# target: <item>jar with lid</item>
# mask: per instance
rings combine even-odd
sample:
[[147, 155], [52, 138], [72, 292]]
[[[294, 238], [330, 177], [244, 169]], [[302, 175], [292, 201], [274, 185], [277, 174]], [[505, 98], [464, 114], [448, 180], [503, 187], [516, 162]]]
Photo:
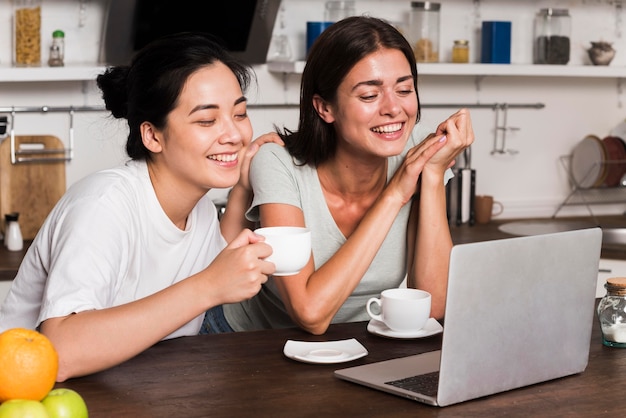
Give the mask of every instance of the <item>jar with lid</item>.
[[452, 52], [452, 63], [469, 63], [469, 40], [455, 40], [453, 45]]
[[41, 65], [41, 6], [42, 0], [12, 0], [13, 8], [13, 61], [15, 66], [37, 66]]
[[535, 37], [534, 48], [534, 64], [559, 64], [563, 65], [568, 63], [570, 58], [570, 44], [571, 18], [567, 9], [560, 9], [546, 8], [539, 11], [534, 20], [534, 33]]
[[64, 32], [60, 30], [55, 30], [52, 35], [52, 43], [50, 46], [48, 65], [51, 67], [55, 67], [64, 66]]
[[424, 2], [412, 1], [409, 19], [409, 26], [407, 32], [407, 36], [408, 40], [412, 46], [415, 56], [417, 62], [439, 62], [439, 47], [440, 25], [440, 3], [429, 2], [429, 1]]
[[9, 251], [18, 251], [22, 250], [23, 246], [23, 239], [20, 226], [18, 222], [19, 214], [20, 213], [14, 212], [5, 215], [5, 235], [4, 237], [5, 245]]
[[343, 1], [326, 1], [325, 6], [325, 21], [330, 22], [336, 22], [350, 16], [354, 16], [356, 14], [355, 7], [355, 0], [345, 0]]
[[612, 347], [626, 347], [626, 277], [608, 278], [605, 285], [607, 293], [600, 301], [597, 308], [597, 313], [600, 323], [602, 332], [603, 344]]

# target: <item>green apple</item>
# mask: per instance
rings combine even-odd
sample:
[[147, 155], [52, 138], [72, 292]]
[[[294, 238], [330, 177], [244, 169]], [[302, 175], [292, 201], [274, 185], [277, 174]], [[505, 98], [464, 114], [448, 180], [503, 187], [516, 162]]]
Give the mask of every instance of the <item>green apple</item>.
[[74, 390], [63, 388], [58, 388], [50, 391], [46, 397], [41, 402], [47, 411], [49, 418], [88, 418], [88, 412], [87, 407], [82, 397]]
[[39, 401], [31, 400], [14, 399], [3, 402], [0, 406], [0, 418], [50, 418], [44, 406]]

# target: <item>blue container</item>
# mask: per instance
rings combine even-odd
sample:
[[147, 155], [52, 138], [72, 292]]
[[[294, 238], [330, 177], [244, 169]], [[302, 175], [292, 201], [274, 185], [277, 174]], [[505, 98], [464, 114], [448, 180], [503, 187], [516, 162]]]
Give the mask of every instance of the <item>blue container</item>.
[[487, 63], [510, 64], [511, 36], [511, 29], [512, 25], [510, 21], [483, 21], [482, 26], [481, 63]]
[[328, 21], [307, 21], [306, 40], [306, 48], [307, 56], [310, 49], [314, 42], [320, 34], [334, 22]]

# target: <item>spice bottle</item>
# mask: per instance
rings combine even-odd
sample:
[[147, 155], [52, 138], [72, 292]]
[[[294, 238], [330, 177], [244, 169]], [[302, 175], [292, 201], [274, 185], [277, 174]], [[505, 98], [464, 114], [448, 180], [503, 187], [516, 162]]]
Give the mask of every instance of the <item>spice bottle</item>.
[[455, 40], [452, 50], [452, 63], [469, 63], [469, 40]]
[[571, 18], [567, 9], [558, 9], [546, 8], [539, 11], [535, 18], [534, 25], [535, 42], [534, 45], [534, 64], [559, 64], [563, 65], [568, 63], [570, 58], [570, 44]]
[[19, 214], [20, 213], [14, 212], [5, 215], [5, 234], [4, 239], [6, 247], [10, 251], [18, 251], [22, 250], [23, 246], [23, 239], [20, 226], [18, 222]]
[[52, 35], [52, 43], [50, 47], [49, 57], [48, 64], [51, 67], [55, 67], [64, 66], [64, 32], [60, 30], [55, 30]]
[[41, 0], [12, 0], [13, 6], [13, 61], [15, 66], [41, 66]]
[[601, 327], [604, 345], [612, 347], [626, 347], [626, 277], [619, 277], [617, 278], [611, 278], [607, 279], [605, 286], [607, 293], [600, 301], [597, 308], [597, 313]]
[[428, 2], [421, 2], [413, 1], [411, 4], [411, 9], [409, 17], [409, 27], [407, 33], [409, 42], [412, 46], [415, 56], [417, 62], [439, 62], [439, 47], [440, 25], [440, 3]]

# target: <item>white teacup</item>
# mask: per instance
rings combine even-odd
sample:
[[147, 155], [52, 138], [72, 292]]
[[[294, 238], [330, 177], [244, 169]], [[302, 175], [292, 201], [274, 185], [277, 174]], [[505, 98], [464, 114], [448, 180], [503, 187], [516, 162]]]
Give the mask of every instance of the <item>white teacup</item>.
[[274, 263], [276, 267], [275, 276], [285, 276], [297, 274], [308, 263], [311, 253], [311, 233], [309, 229], [304, 227], [297, 227], [282, 226], [278, 227], [266, 227], [257, 229], [253, 232], [266, 238], [265, 242], [271, 246], [273, 251], [271, 255], [265, 259]]
[[[384, 290], [381, 294], [381, 298], [370, 298], [366, 305], [367, 312], [371, 318], [383, 322], [386, 326], [392, 330], [400, 332], [406, 332], [417, 331], [423, 328], [430, 316], [431, 306], [431, 294], [423, 290], [408, 288], [395, 288]], [[379, 306], [380, 314], [373, 313], [371, 307], [374, 303]]]

